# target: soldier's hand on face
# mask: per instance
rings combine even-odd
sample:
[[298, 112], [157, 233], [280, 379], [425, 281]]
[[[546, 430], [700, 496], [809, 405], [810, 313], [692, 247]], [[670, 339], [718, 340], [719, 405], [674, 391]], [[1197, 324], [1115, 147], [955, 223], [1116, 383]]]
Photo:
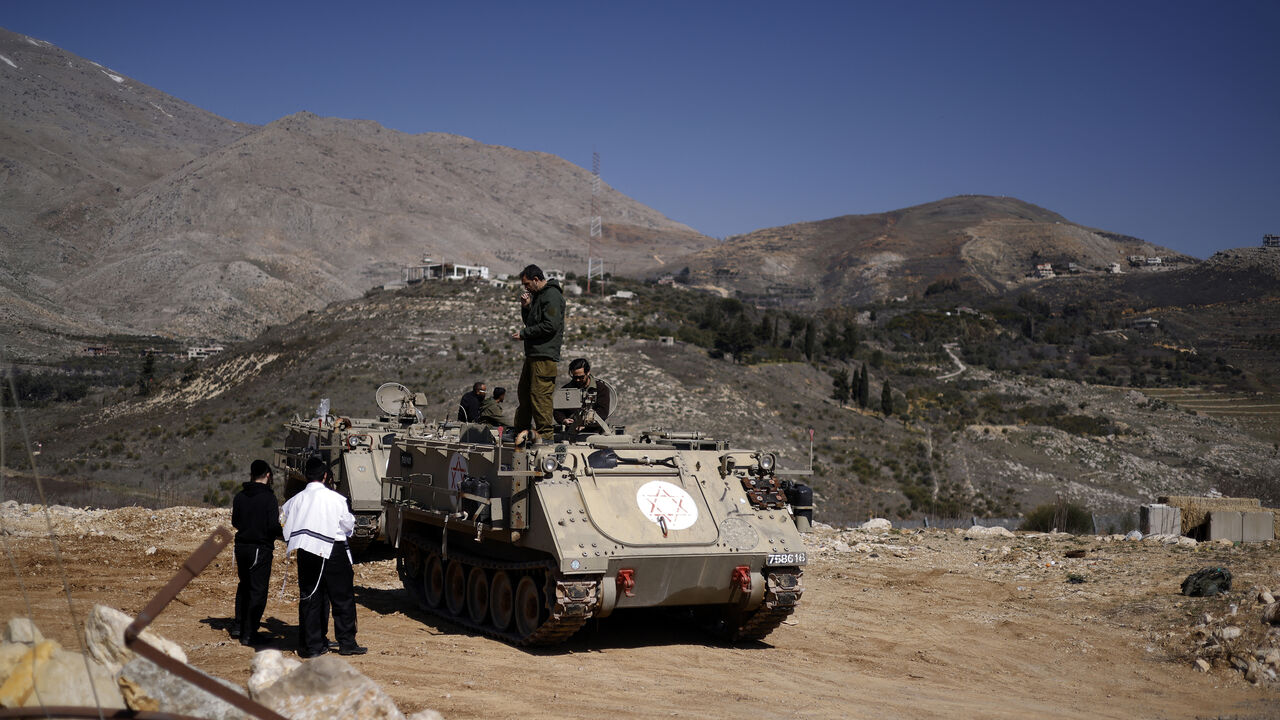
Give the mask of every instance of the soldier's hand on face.
[[520, 295], [520, 302], [522, 307], [526, 307], [530, 304], [532, 297], [529, 292], [525, 292]]
[[520, 332], [518, 331], [512, 333], [511, 338], [512, 339], [517, 340], [521, 340]]

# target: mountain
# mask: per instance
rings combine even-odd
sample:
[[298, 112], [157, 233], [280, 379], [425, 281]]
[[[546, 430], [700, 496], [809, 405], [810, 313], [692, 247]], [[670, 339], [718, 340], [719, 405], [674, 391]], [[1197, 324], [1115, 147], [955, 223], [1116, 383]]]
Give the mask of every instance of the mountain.
[[[260, 127], [233, 123], [42, 41], [0, 30], [0, 165], [5, 173], [0, 218], [0, 308], [13, 342], [35, 352], [52, 348], [47, 336], [122, 332], [230, 339], [250, 337], [266, 326], [401, 277], [403, 266], [419, 263], [426, 254], [438, 261], [489, 265], [494, 272], [513, 273], [528, 263], [580, 272], [585, 271], [593, 178], [589, 172], [551, 155], [489, 145], [447, 134], [408, 135], [365, 121], [322, 118], [303, 112]], [[707, 246], [714, 241], [603, 185], [599, 200], [604, 233], [593, 253], [607, 259], [609, 272], [631, 272], [667, 256]]]
[[40, 40], [0, 29], [0, 321], [11, 344], [24, 331], [28, 345], [45, 343], [34, 338], [101, 331], [112, 309], [67, 305], [62, 297], [66, 285], [96, 266], [104, 240], [117, 222], [116, 212], [123, 200], [188, 162], [249, 132], [253, 127], [226, 120]]
[[1098, 271], [1131, 255], [1162, 256], [1167, 261], [1184, 262], [1192, 259], [1144, 241], [1077, 225], [1048, 210], [1014, 198], [966, 195], [879, 214], [853, 215], [759, 230], [671, 261], [669, 267], [688, 266], [687, 282], [738, 292], [764, 304], [789, 304], [818, 307], [863, 303], [923, 292], [932, 282], [949, 279], [993, 295], [1029, 283], [1029, 272], [1039, 263], [1074, 264]]

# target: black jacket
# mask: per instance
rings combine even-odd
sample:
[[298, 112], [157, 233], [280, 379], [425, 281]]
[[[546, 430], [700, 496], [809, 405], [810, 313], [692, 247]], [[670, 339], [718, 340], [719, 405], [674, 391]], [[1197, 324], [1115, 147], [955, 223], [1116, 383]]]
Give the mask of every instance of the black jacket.
[[566, 303], [558, 280], [553, 278], [548, 280], [542, 290], [534, 294], [529, 305], [521, 308], [522, 318], [525, 326], [519, 333], [524, 342], [526, 358], [548, 359], [559, 363], [565, 323]]
[[473, 391], [469, 391], [462, 396], [459, 403], [458, 420], [464, 422], [477, 422], [481, 414], [482, 402], [481, 397]]
[[275, 539], [284, 539], [280, 523], [278, 501], [270, 485], [247, 480], [233, 499], [232, 508], [232, 525], [237, 531], [235, 537], [235, 544], [264, 545], [271, 545]]

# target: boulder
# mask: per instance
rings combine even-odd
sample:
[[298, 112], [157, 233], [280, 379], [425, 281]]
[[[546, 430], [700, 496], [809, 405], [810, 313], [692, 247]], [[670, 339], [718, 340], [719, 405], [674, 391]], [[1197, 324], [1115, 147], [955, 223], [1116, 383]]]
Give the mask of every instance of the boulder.
[[33, 645], [41, 642], [45, 639], [34, 623], [29, 618], [15, 617], [10, 619], [5, 629], [4, 638], [5, 642], [22, 643]]
[[63, 650], [54, 641], [43, 641], [33, 646], [19, 645], [6, 646], [25, 648], [25, 652], [12, 666], [0, 691], [0, 706], [7, 707], [60, 706], [95, 706], [113, 710], [126, 708], [112, 674], [104, 667], [80, 654]]
[[1258, 602], [1262, 604], [1270, 604], [1276, 601], [1270, 590], [1262, 589], [1258, 595]]
[[886, 531], [892, 529], [892, 524], [889, 520], [882, 518], [873, 518], [859, 525], [859, 528], [863, 530], [880, 531]]
[[[116, 609], [101, 605], [95, 605], [87, 618], [85, 628], [87, 645], [91, 656], [115, 674], [136, 655], [124, 643], [124, 631], [133, 621], [132, 617]], [[187, 663], [187, 656], [180, 646], [154, 633], [148, 629], [141, 634], [142, 639], [167, 655], [183, 663]]]
[[380, 687], [345, 661], [331, 655], [323, 655], [306, 662], [261, 692], [257, 700], [267, 707], [293, 720], [327, 720], [338, 717], [353, 720], [404, 720], [404, 716]]
[[1143, 535], [1140, 531], [1136, 530], [1132, 530], [1124, 536], [1125, 539], [1131, 541], [1139, 541], [1143, 539]]
[[262, 692], [284, 676], [301, 666], [301, 661], [291, 658], [286, 658], [280, 650], [268, 649], [255, 653], [251, 665], [251, 676], [248, 681], [248, 689], [250, 697], [257, 700]]
[[986, 527], [975, 525], [965, 530], [964, 535], [967, 538], [980, 538], [1003, 537], [1011, 538], [1015, 535], [1009, 530], [1001, 526]]
[[[251, 720], [251, 716], [223, 700], [160, 667], [146, 658], [135, 656], [120, 670], [118, 678], [120, 689], [129, 708], [138, 711], [155, 711], [204, 718], [208, 720]], [[235, 692], [243, 694], [243, 690], [227, 681], [206, 675]]]
[[1262, 622], [1275, 625], [1280, 625], [1280, 602], [1273, 602], [1263, 607], [1262, 616]]

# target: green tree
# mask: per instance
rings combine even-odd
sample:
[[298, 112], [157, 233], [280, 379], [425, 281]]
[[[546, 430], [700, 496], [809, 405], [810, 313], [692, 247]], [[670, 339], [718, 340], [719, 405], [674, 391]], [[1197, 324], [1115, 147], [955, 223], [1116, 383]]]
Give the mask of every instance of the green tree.
[[807, 360], [812, 361], [814, 358], [816, 339], [816, 330], [813, 320], [806, 321], [803, 348], [804, 354]]
[[148, 349], [143, 358], [142, 367], [139, 375], [138, 384], [138, 395], [148, 395], [154, 382], [155, 368], [155, 358], [153, 352]]
[[859, 406], [863, 408], [867, 407], [869, 403], [869, 374], [866, 364], [863, 364], [857, 392]]
[[893, 415], [893, 400], [891, 387], [887, 377], [882, 384], [881, 403], [883, 412], [886, 417]]
[[833, 398], [840, 402], [843, 407], [851, 398], [852, 390], [849, 373], [846, 368], [841, 368], [832, 372], [833, 380]]

